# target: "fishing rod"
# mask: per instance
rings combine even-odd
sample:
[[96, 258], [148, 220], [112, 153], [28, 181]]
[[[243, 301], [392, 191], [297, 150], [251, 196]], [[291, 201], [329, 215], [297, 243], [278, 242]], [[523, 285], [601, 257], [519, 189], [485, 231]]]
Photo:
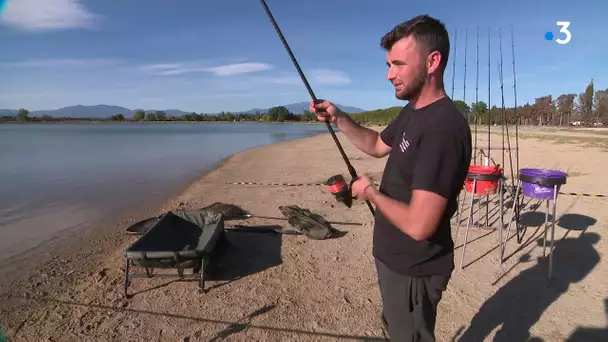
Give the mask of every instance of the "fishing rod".
[[[510, 138], [506, 113], [504, 100], [503, 83], [503, 63], [502, 40], [501, 30], [499, 27], [499, 35], [500, 57], [500, 66], [499, 73], [500, 77], [501, 97], [501, 103], [503, 115], [503, 128], [506, 133], [507, 144], [507, 148], [509, 152], [509, 163], [510, 167], [511, 183], [512, 187], [514, 187], [514, 179], [513, 164], [511, 147]], [[504, 149], [504, 136], [503, 139], [503, 168], [505, 164], [504, 157], [505, 150]]]
[[[465, 29], [465, 43], [464, 66], [464, 70], [463, 89], [463, 101], [466, 105], [466, 87], [467, 67], [467, 55], [468, 35], [468, 29]], [[468, 113], [467, 115], [467, 123], [468, 121]]]
[[516, 120], [515, 127], [515, 137], [516, 145], [515, 149], [516, 157], [516, 172], [518, 178], [519, 176], [519, 153], [518, 132], [518, 128], [520, 119], [517, 102], [517, 89], [516, 84], [515, 61], [515, 53], [513, 33], [513, 26], [511, 25], [512, 60], [513, 72], [513, 81], [514, 103]]
[[489, 160], [491, 152], [491, 95], [490, 97], [491, 89], [491, 69], [490, 65], [491, 57], [490, 59], [491, 54], [491, 50], [490, 46], [491, 44], [490, 33], [490, 29], [488, 26], [488, 132], [487, 130], [488, 136], [488, 160]]
[[[268, 6], [264, 0], [260, 0], [266, 13], [270, 20], [277, 34], [282, 42], [301, 78], [310, 96], [315, 104], [320, 102], [315, 95], [297, 61], [288, 44]], [[326, 126], [339, 150], [353, 180], [359, 178], [354, 168], [351, 164], [329, 122], [330, 121], [325, 121]], [[375, 215], [374, 209], [369, 200], [365, 200], [372, 214]]]
[[457, 34], [457, 29], [455, 29], [454, 49], [453, 55], [454, 54], [453, 63], [453, 67], [452, 84], [452, 88], [451, 97], [453, 100], [454, 96], [454, 90], [455, 86], [454, 81], [455, 83], [456, 65], [456, 52]]
[[479, 105], [478, 93], [479, 85], [479, 26], [477, 26], [477, 38], [476, 61], [476, 67], [477, 65], [476, 74], [476, 88], [475, 97], [476, 111], [475, 116], [474, 137], [474, 163], [477, 163], [477, 131], [480, 118]]

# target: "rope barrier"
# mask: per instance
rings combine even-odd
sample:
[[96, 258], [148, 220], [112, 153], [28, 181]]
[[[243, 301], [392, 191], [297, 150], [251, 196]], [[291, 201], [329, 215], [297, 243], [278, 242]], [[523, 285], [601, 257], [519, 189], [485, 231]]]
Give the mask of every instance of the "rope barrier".
[[225, 184], [234, 185], [250, 185], [271, 186], [316, 186], [327, 185], [324, 183], [268, 183], [246, 182], [228, 182]]
[[[284, 186], [293, 187], [314, 186], [325, 186], [328, 184], [322, 183], [274, 183], [252, 182], [228, 182], [225, 184], [232, 185], [245, 185], [268, 186]], [[558, 192], [562, 195], [573, 196], [586, 197], [607, 198], [608, 195], [600, 194], [581, 193], [571, 192]], [[377, 187], [380, 183], [374, 183]]]
[[608, 195], [598, 194], [581, 193], [567, 192], [559, 192], [559, 194], [573, 196], [592, 197], [608, 197]]

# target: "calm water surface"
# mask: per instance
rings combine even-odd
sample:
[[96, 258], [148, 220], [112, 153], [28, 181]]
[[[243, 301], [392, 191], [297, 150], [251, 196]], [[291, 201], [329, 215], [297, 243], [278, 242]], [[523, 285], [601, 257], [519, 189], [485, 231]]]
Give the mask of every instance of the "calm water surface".
[[167, 198], [198, 178], [202, 172], [216, 167], [222, 159], [236, 152], [260, 146], [328, 132], [323, 125], [242, 123], [207, 124], [66, 124], [0, 125], [0, 258], [5, 258], [35, 246], [66, 229], [91, 226], [110, 215], [117, 215], [131, 208]]

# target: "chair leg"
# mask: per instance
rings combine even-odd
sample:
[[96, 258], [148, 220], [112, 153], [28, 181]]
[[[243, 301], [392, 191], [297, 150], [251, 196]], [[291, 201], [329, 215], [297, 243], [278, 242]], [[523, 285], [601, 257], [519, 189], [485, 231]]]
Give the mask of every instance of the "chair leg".
[[125, 259], [125, 270], [124, 289], [124, 296], [125, 298], [128, 297], [128, 293], [127, 293], [129, 281], [129, 260], [126, 256]]
[[199, 293], [205, 293], [205, 273], [206, 269], [205, 260], [203, 259], [201, 259], [200, 277], [199, 280]]

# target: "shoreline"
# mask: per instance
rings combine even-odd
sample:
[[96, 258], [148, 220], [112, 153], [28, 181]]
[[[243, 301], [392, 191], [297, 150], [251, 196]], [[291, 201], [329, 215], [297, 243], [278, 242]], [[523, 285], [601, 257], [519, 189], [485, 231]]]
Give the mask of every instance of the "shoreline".
[[19, 122], [13, 121], [0, 121], [0, 124], [4, 124], [8, 125], [12, 124], [17, 125], [24, 125], [43, 124], [47, 125], [54, 124], [245, 124], [249, 123], [260, 124], [298, 124], [321, 125], [325, 124], [313, 121], [287, 121], [283, 122], [263, 121], [181, 121], [177, 120], [155, 121], [114, 121], [107, 119], [109, 120], [76, 120], [54, 121]]
[[[52, 249], [61, 249], [61, 245], [56, 242], [65, 240], [70, 236], [81, 235], [81, 233], [91, 232], [100, 229], [104, 230], [107, 225], [116, 225], [116, 222], [123, 222], [141, 212], [152, 212], [157, 210], [165, 204], [188, 190], [194, 184], [198, 182], [208, 174], [221, 167], [235, 155], [249, 151], [254, 149], [286, 142], [294, 140], [304, 139], [330, 133], [326, 132], [319, 132], [303, 137], [298, 137], [283, 141], [248, 148], [236, 152], [218, 160], [194, 174], [190, 180], [164, 196], [159, 196], [158, 199], [149, 201], [140, 205], [136, 205], [117, 211], [113, 218], [104, 219], [99, 222], [96, 222], [84, 228], [79, 226], [65, 229], [58, 232], [50, 236], [39, 243], [22, 251], [0, 259], [0, 295], [3, 284], [1, 280], [4, 276], [5, 269], [25, 259], [37, 254], [48, 254], [47, 248], [47, 244], [53, 245]], [[141, 124], [154, 123], [163, 124], [180, 123], [178, 122], [141, 122]], [[200, 123], [221, 124], [222, 122], [197, 122]], [[287, 123], [275, 122], [278, 124], [285, 124]], [[26, 124], [38, 124], [36, 123], [23, 123]], [[235, 125], [241, 122], [234, 122]], [[231, 124], [233, 122], [225, 122]]]
[[[80, 250], [69, 250], [41, 266], [9, 292], [0, 294], [0, 324], [5, 333], [16, 340], [121, 340], [127, 337], [140, 340], [207, 340], [223, 337], [241, 341], [260, 340], [292, 340], [381, 339], [380, 300], [371, 253], [373, 220], [365, 204], [356, 200], [351, 208], [343, 207], [324, 187], [290, 187], [234, 186], [225, 183], [236, 179], [257, 182], [287, 182], [318, 183], [337, 173], [349, 176], [330, 134], [321, 134], [252, 148], [232, 154], [198, 177], [175, 196], [170, 196], [153, 210], [141, 211], [80, 241]], [[507, 254], [514, 255], [500, 267], [497, 262], [495, 234], [472, 230], [467, 249], [464, 271], [456, 268], [438, 311], [437, 340], [449, 340], [469, 325], [477, 315], [492, 315], [484, 303], [490, 301], [518, 320], [517, 312], [509, 312], [514, 293], [521, 297], [522, 310], [539, 316], [538, 321], [525, 328], [531, 335], [550, 339], [565, 340], [581, 327], [601, 328], [605, 322], [601, 302], [608, 290], [608, 267], [604, 262], [576, 279], [568, 273], [569, 255], [583, 252], [580, 262], [595, 260], [591, 252], [606, 250], [608, 238], [604, 228], [608, 221], [608, 215], [603, 215], [605, 200], [565, 197], [559, 199], [558, 212], [591, 216], [598, 221], [585, 232], [556, 228], [556, 276], [568, 282], [568, 292], [554, 298], [546, 308], [534, 289], [540, 289], [546, 270], [536, 258], [542, 255], [542, 248], [535, 247], [531, 231], [526, 236], [527, 244], [518, 251], [515, 243], [509, 244]], [[124, 229], [141, 219], [172, 209], [197, 209], [217, 201], [237, 205], [255, 215], [280, 216], [278, 205], [299, 205], [331, 221], [357, 223], [361, 225], [333, 225], [345, 235], [329, 240], [317, 241], [295, 236], [268, 234], [234, 235], [230, 237], [235, 249], [229, 258], [235, 276], [209, 281], [207, 294], [197, 295], [195, 282], [175, 282], [159, 279], [133, 280], [129, 288], [130, 299], [122, 299], [123, 251], [136, 237], [124, 233]], [[581, 190], [590, 183], [599, 190], [608, 187], [608, 182], [597, 182], [608, 164], [604, 156], [598, 164], [592, 161], [603, 156], [600, 149], [586, 148], [584, 157], [578, 144], [553, 145], [549, 142], [521, 138], [521, 167], [554, 163], [557, 169], [568, 169], [573, 175], [583, 169], [587, 172], [570, 177], [564, 191]], [[369, 173], [378, 180], [386, 160], [369, 157], [358, 151], [341, 133], [336, 133], [357, 173]], [[601, 235], [598, 245], [564, 253], [562, 238], [568, 241], [587, 234]], [[250, 225], [288, 225], [284, 221], [258, 218], [229, 222]], [[590, 269], [588, 264], [580, 264], [575, 270]], [[572, 316], [559, 315], [560, 311], [572, 312]], [[463, 229], [455, 246], [462, 243]], [[529, 261], [522, 261], [521, 255], [529, 255]], [[501, 138], [492, 136], [494, 145]], [[454, 255], [459, 262], [459, 248]], [[503, 329], [514, 329], [506, 323]]]
[[[126, 229], [130, 225], [146, 218], [154, 216], [167, 211], [163, 209], [168, 203], [172, 203], [179, 197], [188, 192], [191, 187], [204, 180], [207, 175], [220, 169], [236, 156], [254, 150], [270, 146], [283, 144], [291, 141], [312, 138], [319, 135], [329, 135], [328, 131], [310, 136], [249, 148], [236, 152], [221, 159], [208, 167], [203, 169], [187, 183], [158, 200], [152, 200], [146, 203], [122, 210], [113, 217], [102, 220], [87, 227], [74, 227], [60, 231], [34, 246], [0, 260], [0, 298], [7, 292], [6, 287], [20, 278], [26, 278], [35, 272], [21, 270], [25, 268], [41, 268], [39, 266], [56, 258], [47, 259], [49, 255], [62, 255], [66, 249], [70, 250], [84, 241], [88, 245], [93, 240], [97, 240], [102, 236], [116, 233], [119, 227]], [[47, 256], [40, 261], [30, 262], [31, 258], [38, 260], [42, 256]], [[20, 277], [15, 277], [15, 273], [20, 273]], [[203, 123], [221, 123], [219, 122], [199, 122]], [[178, 123], [176, 122], [157, 122], [162, 123]]]
[[158, 200], [152, 200], [146, 203], [122, 210], [113, 217], [102, 220], [86, 227], [75, 227], [66, 229], [54, 234], [48, 238], [34, 246], [0, 260], [0, 299], [4, 292], [3, 288], [7, 286], [6, 279], [15, 279], [11, 276], [15, 273], [14, 269], [20, 270], [25, 265], [35, 268], [39, 265], [29, 263], [28, 259], [37, 258], [42, 255], [59, 254], [69, 246], [77, 245], [76, 241], [89, 240], [96, 238], [101, 233], [107, 233], [114, 230], [119, 226], [127, 224], [133, 224], [147, 217], [141, 218], [148, 213], [149, 217], [164, 212], [163, 207], [188, 191], [192, 186], [201, 181], [209, 174], [221, 168], [235, 156], [253, 150], [296, 140], [305, 139], [328, 133], [324, 132], [315, 135], [254, 147], [236, 152], [221, 159], [208, 167], [203, 169], [187, 183]]

